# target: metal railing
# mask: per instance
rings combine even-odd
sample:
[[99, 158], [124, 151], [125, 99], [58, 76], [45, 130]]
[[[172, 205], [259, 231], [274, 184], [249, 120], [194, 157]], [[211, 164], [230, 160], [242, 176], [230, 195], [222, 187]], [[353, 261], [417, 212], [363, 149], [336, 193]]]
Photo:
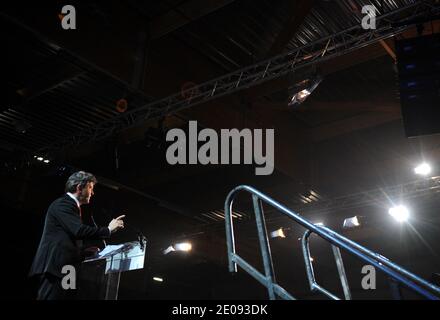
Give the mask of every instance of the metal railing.
[[[316, 283], [310, 252], [309, 243], [310, 234], [314, 233], [331, 244], [343, 290], [345, 299], [351, 299], [351, 294], [346, 275], [340, 250], [341, 249], [371, 265], [387, 275], [390, 279], [431, 300], [440, 300], [440, 288], [408, 271], [384, 257], [346, 238], [326, 227], [315, 225], [291, 210], [250, 186], [242, 185], [232, 190], [228, 195], [225, 201], [225, 217], [226, 233], [229, 267], [229, 272], [237, 272], [237, 264], [268, 289], [269, 299], [274, 300], [277, 296], [284, 299], [296, 299], [282, 287], [276, 283], [275, 275], [265, 220], [262, 206], [263, 202], [273, 207], [307, 229], [302, 238], [302, 248], [310, 289], [314, 292], [320, 292], [332, 299], [341, 299]], [[264, 275], [237, 254], [235, 248], [232, 214], [232, 206], [237, 193], [245, 191], [251, 194], [255, 215], [261, 252], [263, 260]]]

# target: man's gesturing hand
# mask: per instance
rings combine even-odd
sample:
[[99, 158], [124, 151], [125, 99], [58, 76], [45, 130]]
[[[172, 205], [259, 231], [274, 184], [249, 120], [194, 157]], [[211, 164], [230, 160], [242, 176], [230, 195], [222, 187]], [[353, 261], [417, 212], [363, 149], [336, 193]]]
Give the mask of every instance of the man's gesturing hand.
[[124, 215], [122, 215], [114, 219], [109, 223], [108, 228], [109, 228], [111, 233], [113, 233], [119, 230], [120, 229], [124, 228], [124, 223], [122, 219], [126, 216]]

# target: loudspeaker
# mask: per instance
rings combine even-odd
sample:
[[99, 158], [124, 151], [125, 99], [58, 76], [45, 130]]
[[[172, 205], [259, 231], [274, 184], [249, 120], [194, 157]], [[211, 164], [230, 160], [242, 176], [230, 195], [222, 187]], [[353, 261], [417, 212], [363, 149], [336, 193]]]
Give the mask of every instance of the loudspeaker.
[[432, 35], [422, 36], [409, 39], [396, 40], [396, 51], [399, 80], [400, 100], [403, 120], [406, 136], [410, 137], [440, 133], [440, 34], [434, 34]]

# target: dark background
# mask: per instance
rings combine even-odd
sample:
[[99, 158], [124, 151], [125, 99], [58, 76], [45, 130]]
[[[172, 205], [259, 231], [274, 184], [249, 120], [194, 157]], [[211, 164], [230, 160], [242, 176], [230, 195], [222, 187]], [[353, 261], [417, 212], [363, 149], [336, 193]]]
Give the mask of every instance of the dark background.
[[[319, 221], [428, 280], [440, 270], [439, 248], [438, 179], [440, 141], [438, 135], [406, 137], [400, 107], [394, 40], [439, 32], [438, 20], [424, 22], [422, 31], [415, 26], [396, 36], [238, 92], [158, 118], [149, 119], [129, 128], [119, 128], [105, 139], [84, 141], [78, 144], [63, 140], [121, 114], [115, 107], [120, 99], [128, 100], [127, 112], [182, 90], [312, 42], [359, 24], [361, 1], [272, 1], [266, 0], [206, 1], [73, 1], [77, 12], [77, 30], [62, 30], [58, 16], [64, 3], [49, 1], [44, 4], [18, 1], [1, 8], [0, 31], [3, 44], [0, 113], [0, 196], [3, 244], [2, 272], [7, 286], [1, 293], [3, 299], [34, 299], [36, 283], [26, 277], [41, 235], [46, 209], [52, 201], [62, 194], [67, 176], [78, 169], [94, 173], [99, 181], [90, 205], [84, 207], [86, 222], [92, 213], [98, 224], [106, 225], [112, 217], [126, 213], [126, 223], [141, 230], [148, 240], [145, 269], [122, 274], [120, 299], [268, 299], [265, 289], [241, 269], [235, 276], [228, 273], [224, 220], [224, 201], [229, 191], [241, 184], [251, 185], [314, 222]], [[165, 158], [167, 144], [163, 136], [171, 128], [187, 129], [188, 120], [197, 120], [200, 128], [275, 129], [275, 170], [271, 176], [254, 176], [255, 165], [169, 165]], [[297, 298], [322, 299], [322, 295], [309, 293], [299, 238], [306, 230], [265, 206], [268, 229], [289, 228], [289, 236], [270, 240], [277, 281]], [[233, 207], [242, 217], [235, 220], [237, 252], [261, 271], [262, 267], [254, 216], [249, 196], [240, 195]], [[342, 296], [330, 245], [314, 236], [311, 246], [318, 283]], [[349, 282], [355, 299], [391, 299], [386, 277], [378, 273], [377, 289], [368, 291], [361, 289], [363, 263], [343, 252]], [[287, 106], [292, 94], [318, 73], [324, 79], [304, 103], [296, 107]], [[388, 208], [400, 202], [406, 203], [412, 213], [409, 223], [399, 224], [387, 214]], [[175, 252], [163, 256], [162, 251], [174, 242], [191, 241], [193, 248], [190, 253]], [[355, 215], [365, 217], [364, 227], [351, 231], [341, 230], [344, 219]], [[127, 227], [108, 242], [116, 244], [137, 239], [134, 230]], [[430, 176], [421, 179], [412, 169], [422, 161], [429, 161], [434, 169]], [[408, 5], [409, 1], [384, 1], [386, 12]], [[403, 186], [422, 186], [422, 192], [410, 192]], [[41, 155], [50, 160], [48, 164], [35, 160]], [[152, 281], [153, 276], [164, 277], [163, 283]], [[404, 291], [404, 298], [416, 298], [414, 294]], [[344, 199], [351, 199], [352, 206], [344, 206]], [[355, 200], [370, 195], [369, 201]], [[143, 32], [147, 40], [137, 41]]]

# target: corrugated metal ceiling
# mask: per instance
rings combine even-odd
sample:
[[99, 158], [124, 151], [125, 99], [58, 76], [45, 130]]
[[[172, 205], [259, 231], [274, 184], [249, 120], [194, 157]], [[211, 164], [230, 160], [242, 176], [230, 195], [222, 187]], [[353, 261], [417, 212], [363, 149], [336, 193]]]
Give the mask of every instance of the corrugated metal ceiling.
[[4, 19], [0, 19], [0, 30], [3, 42], [7, 43], [7, 58], [2, 60], [3, 79], [2, 87], [6, 89], [6, 97], [2, 102], [0, 108], [0, 128], [1, 140], [5, 140], [21, 149], [30, 150], [37, 150], [52, 143], [57, 139], [70, 136], [74, 132], [94, 125], [102, 121], [115, 117], [118, 113], [115, 102], [122, 98], [127, 100], [131, 108], [135, 108], [153, 100], [149, 96], [133, 91], [123, 82], [102, 71], [91, 66], [68, 52], [37, 37], [28, 30], [23, 29]]
[[[0, 106], [0, 128], [1, 140], [25, 150], [37, 150], [48, 145], [58, 139], [69, 137], [73, 132], [90, 126], [119, 115], [114, 106], [117, 100], [123, 98], [127, 99], [131, 109], [146, 104], [151, 98], [137, 92], [133, 92], [122, 82], [97, 69], [91, 67], [73, 55], [36, 37], [28, 30], [18, 28], [5, 19], [0, 19], [0, 30], [3, 42], [7, 44], [7, 58], [2, 60], [3, 77], [1, 86], [7, 90], [7, 98], [3, 100]], [[233, 2], [205, 16], [194, 21], [167, 35], [176, 38], [199, 51], [227, 71], [233, 70], [261, 59], [265, 56], [289, 17], [287, 0], [274, 3], [268, 0], [245, 0]], [[359, 23], [360, 15], [356, 13], [361, 5], [373, 3], [380, 9], [380, 3], [384, 2], [385, 11], [416, 1], [369, 1], [340, 0], [336, 1], [316, 1], [315, 5], [291, 41], [286, 45], [286, 49], [296, 47]], [[178, 6], [180, 2], [175, 1], [153, 5], [153, 10], [146, 4], [131, 1], [130, 5], [153, 15], [161, 14]]]

